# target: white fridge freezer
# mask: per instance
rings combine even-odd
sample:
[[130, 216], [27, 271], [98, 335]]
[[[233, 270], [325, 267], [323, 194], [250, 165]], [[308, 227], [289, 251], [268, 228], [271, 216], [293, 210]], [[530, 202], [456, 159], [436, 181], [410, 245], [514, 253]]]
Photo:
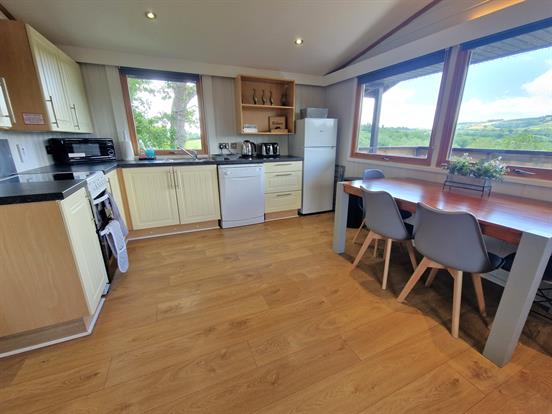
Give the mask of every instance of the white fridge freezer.
[[296, 121], [296, 135], [290, 138], [290, 154], [303, 157], [303, 184], [301, 214], [309, 214], [333, 210], [334, 181], [337, 133], [337, 119], [307, 118]]

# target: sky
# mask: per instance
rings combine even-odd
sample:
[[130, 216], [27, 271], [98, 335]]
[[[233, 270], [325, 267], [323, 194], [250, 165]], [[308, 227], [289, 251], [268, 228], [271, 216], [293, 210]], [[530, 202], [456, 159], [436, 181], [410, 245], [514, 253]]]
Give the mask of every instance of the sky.
[[[495, 119], [512, 119], [548, 115], [552, 114], [552, 47], [471, 65], [468, 72], [459, 118], [459, 122], [477, 122]], [[380, 125], [391, 127], [430, 128], [432, 127], [441, 77], [441, 73], [404, 81], [394, 86], [384, 94], [380, 121]], [[373, 110], [373, 102], [365, 97], [362, 109], [362, 123], [370, 123]]]

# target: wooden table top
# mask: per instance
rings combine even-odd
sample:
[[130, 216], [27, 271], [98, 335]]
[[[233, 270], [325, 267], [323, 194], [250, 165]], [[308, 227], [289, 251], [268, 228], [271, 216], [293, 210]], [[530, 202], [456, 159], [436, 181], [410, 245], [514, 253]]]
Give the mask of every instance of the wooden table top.
[[472, 213], [478, 220], [484, 234], [515, 244], [519, 243], [522, 233], [526, 232], [552, 238], [552, 203], [531, 199], [498, 194], [493, 194], [489, 197], [482, 197], [464, 192], [443, 191], [441, 184], [421, 180], [383, 178], [379, 179], [361, 180], [345, 182], [344, 189], [346, 193], [362, 196], [361, 186], [374, 191], [381, 190], [389, 192], [396, 200], [400, 208], [406, 210], [414, 212], [419, 201], [435, 208], [451, 211], [466, 211]]

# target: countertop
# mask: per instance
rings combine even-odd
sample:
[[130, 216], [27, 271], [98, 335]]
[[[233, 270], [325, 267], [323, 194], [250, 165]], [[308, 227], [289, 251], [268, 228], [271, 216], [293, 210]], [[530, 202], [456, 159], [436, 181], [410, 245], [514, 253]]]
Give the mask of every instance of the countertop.
[[8, 181], [4, 182], [0, 182], [0, 205], [47, 201], [60, 200], [67, 198], [81, 188], [85, 186], [85, 180], [73, 180], [51, 181], [42, 182], [14, 183]]
[[[162, 159], [150, 160], [118, 161], [99, 163], [69, 165], [65, 166], [51, 165], [25, 171], [22, 174], [60, 173], [67, 172], [93, 172], [100, 171], [107, 173], [117, 168], [130, 168], [163, 166], [216, 165], [262, 163], [281, 162], [302, 161], [302, 157], [292, 156], [282, 156], [278, 158], [262, 159], [258, 158], [246, 159], [222, 159], [210, 157], [204, 161], [194, 161], [187, 159]], [[17, 183], [7, 181], [0, 181], [0, 205], [45, 201], [62, 200], [72, 194], [85, 185], [85, 180], [70, 180]]]

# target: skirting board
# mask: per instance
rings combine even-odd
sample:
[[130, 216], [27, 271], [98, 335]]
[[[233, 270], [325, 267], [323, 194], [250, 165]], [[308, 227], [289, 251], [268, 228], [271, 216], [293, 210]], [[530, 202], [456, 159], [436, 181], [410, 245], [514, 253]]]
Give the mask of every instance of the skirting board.
[[128, 240], [137, 240], [156, 237], [172, 235], [191, 232], [215, 229], [219, 229], [218, 220], [212, 220], [203, 222], [160, 227], [145, 229], [133, 230], [129, 232]]
[[298, 211], [296, 210], [287, 210], [285, 211], [275, 212], [269, 213], [265, 213], [265, 221], [269, 221], [276, 220], [292, 218], [298, 217]]
[[[95, 325], [105, 301], [105, 298], [101, 298], [94, 314], [87, 318], [83, 318], [82, 323], [82, 331], [59, 337], [53, 337], [52, 339], [44, 340], [38, 343], [21, 347], [0, 353], [0, 358], [3, 358], [45, 347], [68, 341], [90, 335], [94, 329]], [[28, 334], [19, 334], [12, 337], [14, 341], [21, 342], [25, 342], [25, 335], [28, 335], [28, 339], [32, 339], [33, 336], [48, 336], [49, 331], [55, 332], [59, 330], [63, 330], [63, 325], [56, 325], [56, 326], [42, 330], [38, 334], [36, 331]], [[2, 344], [2, 348], [9, 347], [9, 345]], [[8, 343], [11, 339], [8, 338], [3, 340]], [[75, 323], [75, 321], [72, 321], [67, 324]]]

